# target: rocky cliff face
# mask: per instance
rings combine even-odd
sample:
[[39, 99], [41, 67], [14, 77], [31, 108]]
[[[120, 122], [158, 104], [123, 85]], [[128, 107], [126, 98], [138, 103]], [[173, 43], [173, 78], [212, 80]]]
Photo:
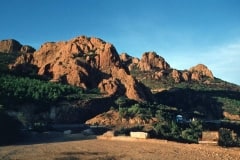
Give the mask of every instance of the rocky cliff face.
[[32, 53], [36, 50], [32, 47], [27, 45], [23, 45], [17, 41], [13, 39], [8, 39], [10, 40], [4, 40], [0, 41], [0, 52], [7, 53]]
[[125, 94], [128, 98], [133, 99], [139, 101], [143, 101], [148, 97], [149, 91], [147, 91], [147, 88], [141, 85], [130, 75], [128, 71], [122, 64], [119, 57], [118, 53], [113, 45], [102, 40], [97, 38], [92, 38], [81, 36], [65, 42], [51, 42], [43, 44], [40, 49], [32, 54], [25, 54], [18, 58], [12, 68], [16, 68], [20, 65], [27, 64], [35, 65], [38, 69], [38, 74], [41, 75], [46, 76], [55, 82], [62, 82], [70, 84], [76, 86], [82, 87], [86, 89], [99, 87], [100, 91], [111, 95], [120, 94]]

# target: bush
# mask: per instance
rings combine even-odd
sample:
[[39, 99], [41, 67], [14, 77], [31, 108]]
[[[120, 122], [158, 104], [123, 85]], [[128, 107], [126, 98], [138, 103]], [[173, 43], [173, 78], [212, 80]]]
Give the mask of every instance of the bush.
[[194, 121], [188, 124], [187, 123], [185, 124], [176, 123], [175, 121], [164, 121], [166, 122], [159, 123], [154, 127], [156, 136], [159, 138], [181, 142], [194, 143], [198, 143], [198, 138], [201, 137], [202, 131], [202, 125], [200, 121]]
[[219, 136], [218, 145], [225, 147], [233, 147], [240, 146], [240, 140], [236, 133], [234, 133], [234, 131], [230, 129], [224, 128], [220, 128], [219, 131]]
[[168, 139], [170, 136], [170, 128], [168, 124], [166, 123], [158, 123], [154, 128], [156, 135], [157, 138]]

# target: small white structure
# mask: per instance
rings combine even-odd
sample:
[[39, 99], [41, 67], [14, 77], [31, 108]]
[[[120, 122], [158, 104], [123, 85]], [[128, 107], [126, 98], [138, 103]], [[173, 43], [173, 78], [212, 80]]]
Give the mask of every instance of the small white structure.
[[182, 123], [183, 121], [183, 116], [181, 115], [177, 115], [176, 118], [176, 122], [178, 123]]
[[136, 138], [147, 139], [149, 136], [149, 134], [145, 132], [130, 132], [130, 137]]

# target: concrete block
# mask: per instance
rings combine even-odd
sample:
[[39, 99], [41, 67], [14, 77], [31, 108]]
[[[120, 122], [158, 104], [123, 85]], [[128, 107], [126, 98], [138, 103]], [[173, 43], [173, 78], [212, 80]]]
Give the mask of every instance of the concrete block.
[[149, 134], [145, 132], [130, 132], [130, 137], [136, 138], [147, 139], [149, 136]]

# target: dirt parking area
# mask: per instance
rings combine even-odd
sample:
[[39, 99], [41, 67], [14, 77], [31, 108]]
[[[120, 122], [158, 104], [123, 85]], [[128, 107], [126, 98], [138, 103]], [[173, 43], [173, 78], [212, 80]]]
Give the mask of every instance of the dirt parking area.
[[65, 137], [64, 141], [54, 138], [55, 142], [38, 142], [26, 144], [13, 145], [9, 146], [0, 146], [0, 159], [3, 160], [72, 160], [175, 160], [173, 159], [182, 160], [240, 160], [240, 148], [224, 148], [217, 146], [213, 144], [209, 145], [205, 144], [185, 144], [161, 140], [156, 140], [150, 139], [144, 140], [124, 138], [106, 139], [98, 139], [94, 137], [83, 136], [77, 135], [71, 135], [71, 137]]

